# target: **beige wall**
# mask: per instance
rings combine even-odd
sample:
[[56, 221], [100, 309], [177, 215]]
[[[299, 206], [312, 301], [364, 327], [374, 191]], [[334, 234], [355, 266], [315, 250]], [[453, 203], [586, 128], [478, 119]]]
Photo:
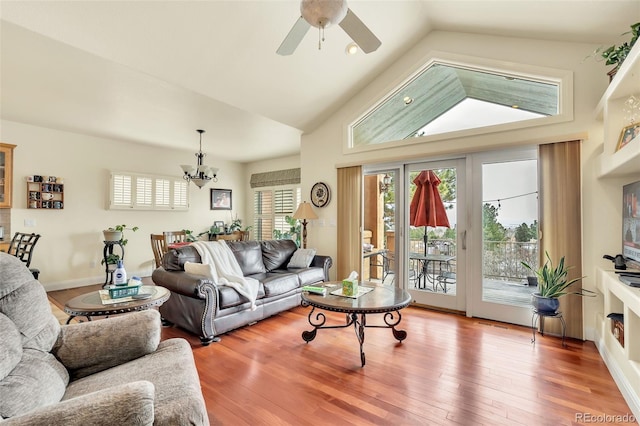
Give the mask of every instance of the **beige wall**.
[[[215, 220], [231, 220], [229, 212], [209, 211], [209, 187], [229, 188], [234, 191], [234, 210], [247, 226], [252, 224], [252, 192], [248, 186], [251, 173], [301, 167], [303, 199], [307, 200], [312, 185], [319, 180], [327, 183], [333, 192], [330, 205], [316, 211], [319, 217], [308, 226], [309, 246], [317, 248], [319, 253], [336, 256], [336, 166], [350, 164], [367, 164], [402, 159], [422, 160], [464, 152], [475, 152], [495, 148], [566, 140], [577, 135], [588, 135], [583, 145], [583, 270], [587, 277], [584, 282], [585, 288], [594, 288], [595, 266], [610, 267], [610, 262], [601, 259], [604, 253], [617, 254], [621, 247], [621, 184], [640, 177], [624, 179], [596, 179], [597, 155], [602, 151], [602, 125], [594, 120], [594, 109], [607, 84], [606, 69], [602, 63], [583, 59], [597, 46], [454, 33], [434, 32], [406, 53], [318, 128], [302, 137], [300, 155], [242, 165], [231, 162], [208, 160], [220, 168], [220, 181], [201, 190], [191, 186], [191, 209], [187, 212], [108, 211], [105, 207], [108, 189], [108, 170], [113, 169], [180, 176], [178, 164], [193, 160], [193, 152], [170, 150], [58, 131], [6, 121], [1, 122], [0, 140], [18, 145], [15, 152], [14, 208], [12, 212], [12, 231], [40, 232], [43, 236], [35, 252], [33, 264], [42, 270], [41, 278], [46, 288], [51, 289], [90, 284], [103, 281], [101, 229], [108, 226], [123, 223], [140, 226], [142, 230], [130, 235], [125, 264], [130, 274], [149, 275], [152, 270], [152, 257], [148, 234], [165, 230], [188, 228], [198, 232], [206, 229]], [[567, 70], [573, 72], [574, 84], [573, 121], [548, 126], [419, 143], [414, 145], [355, 154], [343, 153], [345, 125], [429, 59], [436, 51], [468, 57], [485, 58], [511, 63]], [[24, 176], [37, 174], [61, 176], [65, 178], [65, 209], [61, 211], [26, 210]], [[588, 339], [592, 337], [594, 300], [585, 299], [585, 328]], [[24, 227], [24, 219], [35, 219], [36, 227]]]
[[[303, 188], [308, 189], [316, 181], [326, 181], [334, 192], [336, 188], [336, 167], [341, 165], [382, 163], [400, 159], [421, 160], [499, 148], [567, 140], [579, 137], [585, 138], [583, 146], [584, 179], [583, 184], [583, 245], [583, 270], [587, 277], [584, 281], [585, 288], [595, 288], [595, 266], [609, 266], [609, 262], [601, 259], [604, 253], [617, 254], [621, 247], [620, 215], [621, 203], [621, 181], [599, 180], [595, 177], [596, 157], [602, 150], [602, 124], [595, 121], [594, 109], [607, 84], [606, 70], [603, 64], [584, 58], [596, 47], [585, 44], [564, 43], [441, 32], [435, 32], [428, 36], [352, 99], [315, 131], [302, 136], [301, 164]], [[343, 152], [346, 125], [365, 109], [432, 57], [435, 51], [458, 55], [468, 58], [479, 57], [514, 64], [567, 70], [573, 73], [573, 107], [574, 119], [569, 122], [490, 134], [435, 140], [414, 145], [352, 154]], [[326, 208], [318, 209], [320, 218], [309, 231], [309, 239], [319, 251], [335, 257], [337, 234], [335, 227], [338, 206], [333, 200]], [[585, 335], [590, 339], [593, 335], [594, 300], [585, 300]]]
[[[6, 121], [1, 121], [1, 135], [2, 142], [16, 144], [14, 164], [14, 191], [12, 215], [12, 231], [33, 232], [42, 234], [34, 252], [32, 266], [41, 269], [40, 279], [47, 290], [87, 285], [104, 281], [104, 268], [101, 264], [103, 245], [102, 229], [119, 224], [135, 225], [141, 227], [137, 233], [128, 232], [129, 243], [125, 248], [125, 265], [129, 275], [150, 276], [154, 266], [149, 234], [171, 230], [190, 229], [196, 233], [204, 231], [217, 219], [230, 223], [232, 213], [245, 221], [247, 206], [244, 195], [246, 176], [243, 164], [218, 160], [215, 156], [207, 157], [209, 163], [220, 168], [219, 181], [200, 189], [190, 184], [190, 210], [185, 212], [136, 211], [107, 210], [109, 170], [118, 170], [165, 175], [179, 177], [182, 173], [178, 165], [195, 161], [194, 152], [163, 149], [122, 141], [99, 138]], [[65, 191], [65, 208], [61, 210], [42, 210], [26, 209], [26, 176], [36, 174], [64, 177]], [[232, 189], [234, 195], [232, 211], [212, 211], [209, 207], [210, 188]], [[35, 220], [35, 227], [25, 227], [25, 219]]]

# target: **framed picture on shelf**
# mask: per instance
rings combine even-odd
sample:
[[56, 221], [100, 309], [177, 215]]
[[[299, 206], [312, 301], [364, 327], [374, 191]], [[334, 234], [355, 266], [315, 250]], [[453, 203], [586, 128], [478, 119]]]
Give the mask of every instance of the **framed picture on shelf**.
[[211, 205], [210, 210], [232, 210], [232, 190], [228, 189], [211, 189], [210, 192], [211, 193], [210, 198]]
[[632, 140], [635, 138], [640, 136], [640, 122], [638, 122], [625, 127], [622, 129], [616, 149], [616, 152], [620, 150]]
[[225, 228], [225, 224], [224, 221], [214, 221], [214, 227], [216, 227], [223, 233]]

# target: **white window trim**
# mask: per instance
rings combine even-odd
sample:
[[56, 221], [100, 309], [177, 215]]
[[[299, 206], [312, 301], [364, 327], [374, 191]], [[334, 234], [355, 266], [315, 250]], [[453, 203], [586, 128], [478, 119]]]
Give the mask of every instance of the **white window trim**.
[[[110, 177], [109, 198], [107, 206], [108, 210], [136, 210], [185, 211], [189, 211], [189, 187], [188, 182], [180, 178], [169, 176], [146, 174], [122, 171], [110, 171]], [[130, 177], [130, 199], [128, 202], [118, 203], [114, 202], [116, 198], [115, 193], [116, 189], [115, 178], [117, 176]], [[146, 194], [147, 199], [141, 200], [138, 196], [138, 183], [143, 183], [149, 180], [151, 181], [151, 185]], [[158, 182], [166, 183], [168, 181], [168, 193], [162, 193], [160, 198], [156, 192]], [[157, 198], [168, 199], [168, 203], [164, 202], [159, 204], [161, 200]], [[175, 193], [177, 189], [185, 195]]]
[[[484, 135], [518, 129], [573, 121], [573, 71], [516, 63], [437, 51], [432, 51], [427, 58], [422, 59], [412, 72], [396, 80], [373, 98], [369, 106], [354, 115], [346, 121], [343, 127], [343, 154], [349, 154], [374, 151], [423, 143], [428, 143], [472, 136]], [[416, 76], [436, 63], [453, 66], [497, 73], [555, 84], [559, 87], [558, 115], [477, 128], [461, 130], [370, 145], [353, 146], [352, 127], [393, 95]]]

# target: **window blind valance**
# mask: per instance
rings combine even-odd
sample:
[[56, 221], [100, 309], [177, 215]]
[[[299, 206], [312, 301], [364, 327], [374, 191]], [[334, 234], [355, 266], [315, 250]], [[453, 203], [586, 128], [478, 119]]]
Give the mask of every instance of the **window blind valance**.
[[290, 169], [275, 171], [251, 174], [250, 184], [251, 188], [266, 187], [283, 185], [298, 184], [301, 182], [300, 173], [301, 168], [293, 168], [295, 169]]

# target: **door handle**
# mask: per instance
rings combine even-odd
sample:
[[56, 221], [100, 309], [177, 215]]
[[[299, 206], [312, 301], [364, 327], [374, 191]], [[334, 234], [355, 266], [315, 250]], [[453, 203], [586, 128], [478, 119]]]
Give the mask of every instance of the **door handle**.
[[465, 229], [462, 234], [462, 249], [465, 250], [467, 249], [466, 239], [467, 235], [467, 231]]

